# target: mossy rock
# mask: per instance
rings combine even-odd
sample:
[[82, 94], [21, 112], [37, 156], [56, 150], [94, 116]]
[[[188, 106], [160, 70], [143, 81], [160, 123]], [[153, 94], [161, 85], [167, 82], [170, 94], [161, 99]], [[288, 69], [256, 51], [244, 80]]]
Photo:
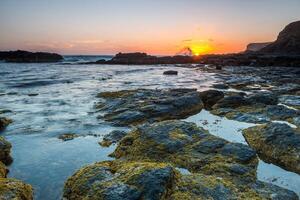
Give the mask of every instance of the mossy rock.
[[231, 143], [225, 140], [212, 135], [205, 130], [197, 126], [193, 123], [174, 120], [140, 126], [131, 132], [120, 141], [116, 149], [111, 156], [124, 159], [136, 161], [137, 160], [143, 161], [168, 162], [173, 164], [178, 167], [182, 167], [194, 172], [200, 172], [206, 174], [213, 174], [234, 179], [249, 181], [255, 179], [256, 173], [256, 169], [258, 161], [254, 150], [245, 145], [236, 143]]
[[171, 166], [164, 163], [138, 162], [130, 162], [109, 161], [98, 163], [82, 168], [69, 178], [65, 184], [63, 195], [65, 199], [72, 200], [89, 199], [93, 200], [102, 199], [126, 200], [145, 199], [153, 200], [160, 199], [166, 199], [173, 188], [175, 173], [174, 169]]
[[6, 177], [8, 170], [7, 170], [5, 165], [0, 161], [0, 178], [6, 178]]
[[212, 199], [218, 200], [235, 199], [239, 200], [246, 199], [255, 199], [259, 200], [268, 199], [282, 199], [297, 200], [298, 198], [294, 192], [269, 184], [257, 181], [242, 185], [220, 177], [212, 175], [206, 175], [199, 173], [194, 173], [190, 175], [185, 175], [176, 170], [172, 165], [167, 163], [151, 162], [117, 161], [104, 161], [87, 166], [82, 168], [69, 178], [65, 184], [63, 195], [64, 199], [69, 200], [137, 200], [143, 199], [148, 200], [193, 200], [197, 199], [201, 200]]
[[32, 200], [33, 198], [33, 190], [31, 186], [20, 181], [15, 179], [7, 178], [0, 178], [0, 199], [3, 200]]
[[300, 133], [299, 129], [292, 129], [289, 125], [280, 123], [267, 123], [269, 124], [258, 126], [253, 127], [243, 130], [243, 134], [246, 140], [251, 147], [255, 149], [261, 158], [267, 162], [276, 164], [290, 171], [300, 174]]
[[0, 136], [0, 161], [4, 162], [3, 163], [7, 165], [11, 163], [12, 161], [12, 159], [10, 155], [11, 147], [12, 147], [11, 143], [6, 140], [5, 139], [5, 138]]
[[102, 92], [97, 95], [101, 99], [99, 103], [96, 107], [99, 111], [105, 112], [104, 119], [107, 121], [119, 126], [138, 125], [147, 122], [151, 123], [165, 120], [186, 118], [201, 111], [204, 106], [199, 93], [194, 89], [167, 89], [161, 90], [140, 89], [136, 90], [128, 90], [113, 92]]
[[80, 136], [76, 135], [78, 134], [72, 133], [64, 133], [66, 134], [62, 134], [58, 136], [58, 140], [59, 139], [63, 141], [67, 141], [72, 140]]
[[3, 131], [11, 122], [12, 124], [12, 120], [4, 117], [0, 117], [0, 131]]

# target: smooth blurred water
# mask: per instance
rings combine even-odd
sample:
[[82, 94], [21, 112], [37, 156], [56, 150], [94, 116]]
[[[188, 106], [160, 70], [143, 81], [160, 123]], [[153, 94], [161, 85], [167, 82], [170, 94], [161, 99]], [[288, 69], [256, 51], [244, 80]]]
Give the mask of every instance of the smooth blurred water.
[[[0, 63], [0, 109], [7, 109], [13, 112], [4, 114], [15, 121], [2, 133], [12, 144], [12, 155], [14, 159], [13, 164], [9, 167], [10, 171], [9, 176], [17, 178], [33, 185], [36, 199], [50, 200], [59, 199], [63, 188], [64, 181], [78, 169], [90, 163], [109, 159], [108, 154], [112, 152], [115, 147], [103, 148], [98, 144], [102, 136], [117, 128], [97, 119], [99, 113], [95, 112], [94, 106], [97, 101], [96, 94], [102, 91], [111, 91], [124, 89], [145, 88], [172, 88], [181, 87], [196, 88], [200, 90], [207, 89], [216, 79], [210, 75], [192, 69], [182, 68], [176, 68], [179, 72], [179, 76], [164, 76], [163, 72], [174, 68], [174, 66], [144, 66], [90, 65], [69, 65], [64, 63], [54, 64], [22, 64]], [[64, 133], [75, 133], [82, 136], [66, 142], [59, 140], [57, 136]], [[99, 137], [86, 136], [95, 135]]]
[[[99, 113], [95, 112], [94, 106], [97, 101], [96, 94], [102, 91], [113, 91], [125, 89], [150, 88], [176, 88], [180, 87], [195, 88], [199, 90], [205, 90], [218, 81], [214, 74], [202, 72], [192, 68], [174, 68], [179, 72], [177, 76], [164, 76], [163, 71], [173, 69], [175, 66], [136, 66], [102, 65], [71, 65], [66, 63], [73, 63], [100, 58], [69, 57], [63, 63], [53, 64], [24, 64], [0, 63], [0, 110], [7, 109], [13, 112], [4, 114], [15, 121], [2, 133], [12, 144], [12, 155], [14, 159], [13, 164], [9, 167], [10, 171], [9, 176], [23, 180], [28, 183], [33, 185], [36, 199], [47, 200], [60, 199], [65, 180], [78, 169], [85, 165], [95, 162], [111, 159], [108, 155], [113, 151], [115, 147], [103, 148], [98, 144], [102, 136], [117, 128], [97, 119]], [[207, 128], [211, 133], [231, 141], [245, 143], [244, 139], [240, 132], [242, 128], [249, 127], [249, 124], [228, 120], [212, 115], [205, 110], [198, 114], [187, 119]], [[261, 161], [258, 170], [258, 177], [263, 180], [287, 187], [299, 193], [300, 183], [299, 175], [292, 174], [273, 165], [267, 165]], [[66, 142], [59, 140], [57, 136], [64, 133], [75, 133], [82, 136]]]

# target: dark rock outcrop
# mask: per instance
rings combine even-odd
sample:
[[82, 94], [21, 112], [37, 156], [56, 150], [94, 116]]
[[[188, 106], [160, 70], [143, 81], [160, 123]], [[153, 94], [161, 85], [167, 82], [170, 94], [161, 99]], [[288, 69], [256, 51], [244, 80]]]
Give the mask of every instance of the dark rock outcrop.
[[261, 48], [260, 53], [274, 54], [285, 55], [300, 55], [300, 21], [296, 21], [296, 22], [291, 23], [285, 27], [283, 31], [280, 32], [276, 41], [268, 45], [262, 49]]
[[11, 122], [12, 124], [12, 120], [4, 117], [0, 117], [0, 131], [3, 131]]
[[164, 70], [163, 75], [178, 75], [178, 71], [170, 70], [166, 71], [165, 72]]
[[39, 52], [34, 52], [36, 53], [31, 52], [18, 50], [19, 51], [14, 51], [0, 52], [0, 60], [3, 60], [7, 62], [26, 63], [35, 63], [54, 62], [58, 62], [64, 59], [63, 58], [61, 55], [53, 53]]
[[288, 170], [293, 171], [300, 174], [300, 132], [296, 129], [291, 128], [289, 125], [280, 123], [270, 123], [266, 125], [252, 127], [244, 130], [243, 133], [249, 145], [257, 151], [261, 158], [268, 162], [274, 163], [279, 165]]
[[201, 92], [200, 91], [200, 96], [204, 104], [205, 109], [209, 110], [214, 105], [220, 100], [224, 98], [224, 93], [220, 91], [216, 90], [209, 90]]
[[11, 163], [12, 161], [12, 159], [10, 155], [11, 150], [12, 146], [11, 143], [4, 139], [5, 138], [0, 136], [0, 161], [1, 161], [5, 164], [7, 165]]
[[204, 106], [199, 93], [194, 89], [186, 89], [181, 89], [153, 90], [149, 89], [127, 90], [112, 92], [103, 92], [98, 94], [101, 100], [96, 107], [101, 111], [107, 112], [104, 116], [104, 120], [111, 122], [119, 126], [135, 125], [147, 122], [154, 122], [172, 119], [182, 119], [197, 113], [201, 111]]

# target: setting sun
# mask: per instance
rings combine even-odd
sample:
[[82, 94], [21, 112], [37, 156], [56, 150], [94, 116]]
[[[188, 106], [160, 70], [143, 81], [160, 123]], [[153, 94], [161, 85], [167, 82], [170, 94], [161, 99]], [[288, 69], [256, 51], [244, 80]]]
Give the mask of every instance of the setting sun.
[[213, 51], [214, 49], [210, 44], [206, 43], [207, 44], [192, 44], [190, 47], [191, 50], [193, 55], [198, 56], [203, 54], [207, 54]]

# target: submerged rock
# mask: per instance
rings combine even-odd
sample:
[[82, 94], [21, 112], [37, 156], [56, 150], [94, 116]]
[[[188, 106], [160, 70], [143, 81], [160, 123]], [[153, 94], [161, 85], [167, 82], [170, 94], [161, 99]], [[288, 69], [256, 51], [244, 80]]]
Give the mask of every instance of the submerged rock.
[[7, 200], [12, 200], [10, 199], [17, 200], [33, 200], [33, 190], [31, 186], [20, 181], [15, 179], [7, 178], [0, 178], [0, 199]]
[[251, 147], [254, 148], [263, 160], [276, 164], [290, 171], [300, 174], [300, 134], [299, 130], [291, 128], [289, 125], [280, 123], [269, 123], [265, 125], [252, 127], [247, 129], [243, 130], [243, 134], [246, 140]]
[[72, 133], [65, 133], [67, 134], [62, 134], [58, 136], [58, 139], [60, 139], [64, 141], [67, 141], [72, 140], [80, 136], [76, 135], [78, 134]]
[[178, 71], [170, 70], [166, 71], [165, 72], [164, 70], [163, 75], [178, 75]]
[[11, 147], [12, 147], [10, 142], [9, 144], [9, 142], [5, 140], [5, 138], [0, 136], [0, 161], [1, 161], [5, 164], [7, 165], [11, 163], [12, 161], [12, 159], [10, 155]]
[[184, 175], [180, 174], [172, 165], [166, 163], [156, 162], [149, 162], [107, 161], [93, 164], [82, 168], [69, 178], [65, 184], [63, 195], [64, 199], [69, 200], [85, 199], [86, 200], [136, 200], [140, 199], [151, 200], [164, 200], [168, 199], [179, 200], [210, 199], [266, 199], [284, 199], [297, 200], [298, 198], [295, 193], [271, 184], [264, 183], [259, 181], [243, 185], [237, 184], [227, 179], [223, 179], [212, 175], [206, 175], [199, 173]]
[[108, 147], [112, 144], [119, 142], [127, 133], [124, 131], [115, 130], [111, 132], [103, 137], [103, 139], [99, 144], [104, 147]]
[[103, 92], [98, 94], [99, 97], [105, 100], [95, 107], [105, 112], [104, 119], [115, 124], [120, 126], [135, 125], [147, 122], [154, 122], [172, 119], [182, 119], [197, 113], [201, 111], [204, 106], [200, 97], [200, 93], [193, 89], [175, 89], [161, 90], [140, 89], [136, 90], [126, 90], [114, 92]]
[[[118, 146], [112, 156], [119, 158], [131, 160], [149, 160], [157, 162], [168, 162], [172, 163], [178, 167], [182, 167], [187, 169], [192, 172], [200, 172], [204, 174], [212, 174], [230, 178], [231, 179], [238, 179], [239, 175], [245, 177], [243, 181], [255, 179], [255, 171], [258, 161], [254, 150], [243, 144], [231, 143], [225, 140], [212, 135], [203, 129], [198, 127], [193, 123], [174, 120], [175, 121], [166, 121], [153, 124], [140, 126], [131, 132], [118, 143]], [[234, 169], [232, 171], [233, 166], [239, 166], [245, 170], [241, 175], [240, 170], [237, 174]]]
[[4, 117], [0, 117], [0, 131], [3, 131], [11, 122], [12, 124], [12, 120]]

